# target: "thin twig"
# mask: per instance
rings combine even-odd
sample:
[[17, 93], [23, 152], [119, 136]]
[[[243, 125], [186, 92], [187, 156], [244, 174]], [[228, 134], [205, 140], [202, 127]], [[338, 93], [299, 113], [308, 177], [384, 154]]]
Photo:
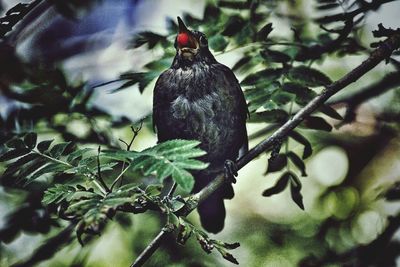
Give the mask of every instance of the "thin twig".
[[[143, 120], [141, 120], [140, 123], [139, 127], [135, 128], [136, 127], [131, 126], [131, 129], [133, 133], [133, 135], [129, 143], [129, 144], [125, 141], [121, 139], [118, 140], [123, 143], [124, 143], [126, 147], [126, 151], [130, 151], [131, 147], [132, 146], [134, 141], [142, 128], [143, 124]], [[111, 186], [111, 191], [112, 191], [118, 181], [120, 181], [120, 186], [122, 185], [123, 175], [127, 170], [129, 168], [129, 164], [125, 169], [126, 162], [124, 160], [122, 167], [121, 166], [121, 171], [117, 178], [114, 180]]]
[[[318, 108], [333, 95], [350, 84], [356, 81], [365, 74], [381, 62], [390, 56], [392, 52], [400, 47], [400, 34], [395, 34], [382, 43], [378, 48], [371, 52], [370, 56], [356, 68], [339, 80], [327, 86], [322, 93], [317, 96], [312, 100], [269, 137], [250, 150], [236, 162], [238, 169], [242, 168], [250, 162], [275, 144], [279, 140], [284, 138], [308, 116]], [[179, 216], [186, 216], [198, 206], [198, 204], [206, 199], [221, 186], [226, 183], [223, 173], [219, 175], [197, 194], [190, 196], [184, 208], [179, 211]], [[163, 229], [138, 257], [131, 267], [135, 267], [142, 266], [149, 257], [157, 250], [167, 233]]]
[[137, 258], [134, 263], [131, 264], [130, 267], [135, 267], [142, 266], [155, 251], [157, 250], [161, 243], [167, 235], [170, 232], [167, 230], [168, 229], [164, 227], [160, 232], [145, 249]]
[[174, 181], [169, 191], [167, 196], [169, 197], [167, 198], [171, 198], [173, 195], [177, 187], [177, 183], [175, 182]]

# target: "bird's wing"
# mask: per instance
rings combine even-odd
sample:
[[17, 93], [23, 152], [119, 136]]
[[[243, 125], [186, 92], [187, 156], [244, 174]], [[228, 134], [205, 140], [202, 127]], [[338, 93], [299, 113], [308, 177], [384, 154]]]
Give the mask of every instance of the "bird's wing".
[[166, 104], [167, 99], [165, 83], [166, 75], [164, 71], [159, 77], [156, 82], [156, 83], [153, 94], [153, 130], [157, 132], [157, 134], [159, 142], [164, 140], [163, 136], [162, 135], [162, 131], [159, 130], [160, 126], [160, 123], [163, 123], [163, 120], [161, 118], [162, 113], [164, 108], [167, 103]]
[[219, 64], [222, 71], [223, 71], [227, 78], [231, 92], [234, 96], [234, 99], [238, 99], [239, 111], [239, 116], [241, 123], [242, 130], [240, 136], [241, 140], [241, 147], [239, 153], [239, 158], [248, 151], [248, 138], [246, 126], [246, 120], [249, 115], [248, 107], [245, 99], [244, 94], [236, 77], [230, 68], [222, 64]]

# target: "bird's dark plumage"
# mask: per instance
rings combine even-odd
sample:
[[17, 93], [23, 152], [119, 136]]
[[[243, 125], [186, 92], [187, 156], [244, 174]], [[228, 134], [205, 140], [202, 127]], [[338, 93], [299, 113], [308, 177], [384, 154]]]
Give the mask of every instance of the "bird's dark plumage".
[[[180, 20], [180, 30], [175, 45], [177, 49], [177, 54], [170, 69], [163, 72], [157, 81], [154, 92], [153, 107], [153, 118], [157, 133], [159, 142], [174, 139], [192, 139], [201, 141], [200, 147], [208, 153], [200, 159], [211, 164], [204, 170], [192, 172], [195, 178], [195, 186], [193, 192], [198, 192], [220, 173], [226, 160], [236, 160], [240, 149], [247, 149], [248, 140], [245, 124], [247, 113], [247, 107], [242, 91], [236, 78], [229, 68], [217, 62], [209, 50], [205, 35], [199, 32], [187, 30]], [[203, 227], [208, 231], [215, 233], [221, 231], [224, 225], [225, 211], [223, 200], [232, 198], [234, 194], [232, 186], [228, 184], [219, 189], [205, 201], [199, 205], [198, 209]], [[189, 36], [181, 36], [185, 33]]]

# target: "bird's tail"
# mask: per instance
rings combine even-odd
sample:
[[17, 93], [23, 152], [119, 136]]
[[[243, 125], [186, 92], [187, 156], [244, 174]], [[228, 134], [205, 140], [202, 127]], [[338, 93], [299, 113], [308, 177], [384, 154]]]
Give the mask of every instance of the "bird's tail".
[[221, 196], [221, 192], [215, 192], [205, 200], [198, 206], [198, 211], [203, 228], [207, 231], [213, 233], [218, 233], [223, 229], [226, 212], [225, 209], [223, 197]]
[[[224, 222], [226, 214], [224, 203], [224, 199], [232, 199], [234, 195], [233, 188], [231, 184], [225, 184], [214, 192], [198, 206], [198, 211], [200, 218], [201, 223], [204, 229], [209, 232], [213, 233], [217, 233], [221, 231], [224, 226]], [[216, 177], [218, 173], [211, 173], [208, 169], [208, 173], [203, 173], [199, 172], [195, 177], [196, 182], [195, 184], [194, 193], [196, 193], [206, 186]]]

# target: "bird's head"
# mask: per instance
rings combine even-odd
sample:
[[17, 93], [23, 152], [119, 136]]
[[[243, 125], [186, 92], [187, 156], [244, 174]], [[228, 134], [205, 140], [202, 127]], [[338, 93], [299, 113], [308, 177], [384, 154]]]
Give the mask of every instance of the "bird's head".
[[177, 51], [177, 55], [176, 56], [180, 61], [184, 61], [188, 63], [192, 62], [201, 61], [211, 61], [215, 60], [208, 48], [208, 42], [207, 38], [204, 33], [188, 29], [180, 17], [178, 17], [178, 34], [175, 41], [175, 47]]

